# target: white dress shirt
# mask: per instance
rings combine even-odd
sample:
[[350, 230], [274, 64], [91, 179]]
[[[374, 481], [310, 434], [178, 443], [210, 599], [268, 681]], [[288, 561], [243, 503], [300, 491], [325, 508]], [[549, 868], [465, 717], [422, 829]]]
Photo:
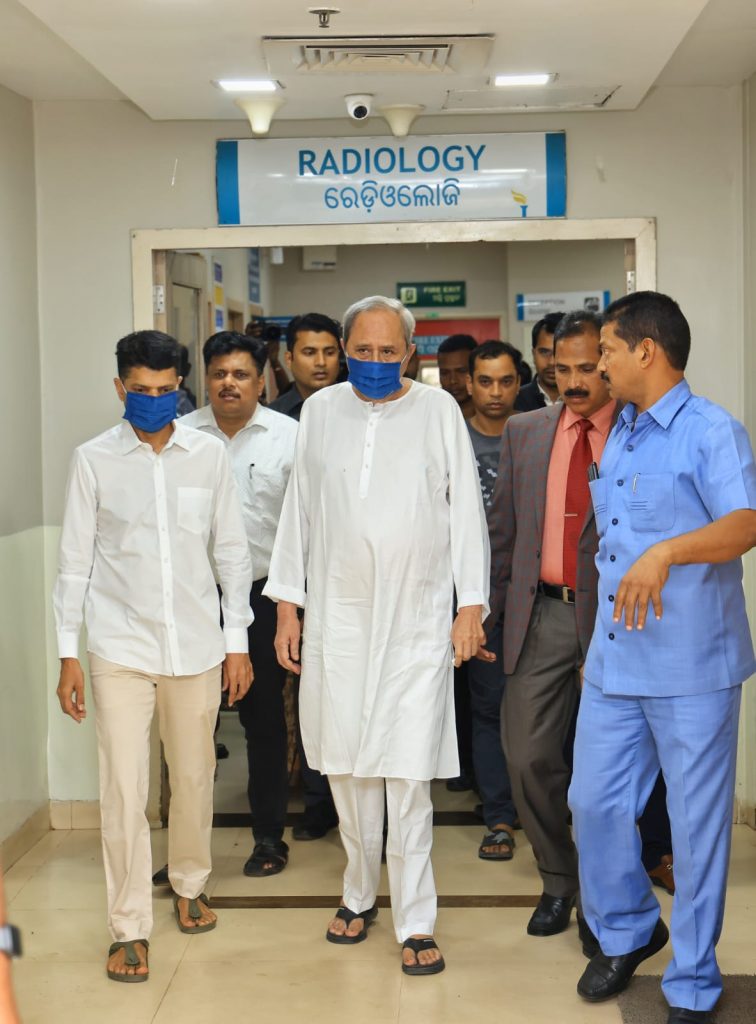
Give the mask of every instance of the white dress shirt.
[[224, 442], [230, 455], [234, 474], [239, 491], [250, 550], [255, 581], [267, 577], [276, 533], [287, 484], [294, 460], [298, 425], [292, 418], [258, 404], [252, 417], [231, 439], [218, 427], [212, 408], [208, 405], [181, 418], [181, 423], [219, 438]]
[[[125, 421], [75, 449], [70, 469], [60, 547], [59, 572], [53, 594], [59, 657], [78, 657], [79, 634], [84, 617], [88, 632], [88, 650], [111, 662], [159, 675], [196, 675], [220, 663], [228, 652], [248, 652], [247, 626], [253, 621], [249, 600], [252, 573], [241, 510], [227, 454], [217, 440], [176, 423], [171, 438], [159, 454], [138, 438], [130, 424]], [[223, 589], [223, 631], [220, 626], [218, 596], [209, 550]]]

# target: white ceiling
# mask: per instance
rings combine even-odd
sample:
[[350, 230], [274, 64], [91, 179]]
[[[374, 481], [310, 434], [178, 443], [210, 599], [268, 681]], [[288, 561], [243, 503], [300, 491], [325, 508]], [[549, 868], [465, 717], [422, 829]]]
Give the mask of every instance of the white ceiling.
[[267, 77], [262, 38], [268, 36], [313, 37], [322, 43], [333, 37], [486, 33], [495, 36], [487, 68], [471, 73], [329, 75], [324, 73], [278, 72], [286, 101], [278, 118], [315, 119], [345, 117], [344, 94], [355, 92], [374, 93], [376, 107], [388, 103], [421, 103], [429, 115], [451, 110], [500, 110], [514, 94], [489, 88], [493, 73], [552, 71], [560, 76], [546, 105], [556, 109], [581, 97], [610, 95], [603, 110], [635, 109], [656, 82], [669, 85], [734, 85], [756, 71], [756, 0], [537, 0], [518, 3], [502, 0], [328, 0], [343, 9], [326, 32], [307, 11], [317, 0], [137, 0], [0, 0], [0, 83], [35, 100], [128, 98], [153, 119], [239, 119], [241, 115], [231, 99], [211, 83], [221, 77]]

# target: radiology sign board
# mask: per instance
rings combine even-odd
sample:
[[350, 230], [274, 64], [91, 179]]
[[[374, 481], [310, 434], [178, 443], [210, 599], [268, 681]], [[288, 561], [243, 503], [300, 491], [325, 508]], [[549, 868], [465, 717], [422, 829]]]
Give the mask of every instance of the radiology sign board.
[[324, 224], [417, 221], [461, 221], [564, 217], [566, 212], [566, 145], [564, 132], [530, 132], [451, 136], [426, 136], [405, 138], [321, 139], [254, 139], [218, 141], [216, 152], [217, 204], [220, 225]]

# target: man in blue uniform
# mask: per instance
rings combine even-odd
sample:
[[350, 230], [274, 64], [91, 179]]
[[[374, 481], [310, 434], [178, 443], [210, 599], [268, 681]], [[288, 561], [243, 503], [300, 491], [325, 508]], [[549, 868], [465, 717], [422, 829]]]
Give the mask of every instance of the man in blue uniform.
[[591, 489], [599, 537], [599, 602], [596, 626], [585, 666], [570, 797], [578, 847], [583, 912], [601, 947], [578, 982], [578, 993], [591, 1002], [609, 998], [625, 988], [639, 964], [662, 948], [670, 937], [642, 865], [636, 824], [661, 768], [667, 785], [676, 881], [672, 923], [673, 957], [662, 982], [671, 1024], [708, 1021], [723, 987], [714, 951], [722, 926], [730, 842], [741, 683], [756, 669], [742, 586], [741, 556], [756, 544], [756, 466], [745, 429], [719, 406], [692, 394], [683, 375], [691, 343], [688, 323], [674, 300], [655, 292], [640, 292], [618, 300], [605, 311], [599, 369], [606, 375], [613, 396], [626, 404], [607, 443], [598, 473], [591, 467]]

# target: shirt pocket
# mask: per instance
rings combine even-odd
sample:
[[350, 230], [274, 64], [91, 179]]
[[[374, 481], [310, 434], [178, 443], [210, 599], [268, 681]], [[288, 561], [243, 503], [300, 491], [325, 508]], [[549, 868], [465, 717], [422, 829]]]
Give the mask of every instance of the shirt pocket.
[[243, 498], [243, 503], [249, 510], [260, 511], [262, 506], [280, 505], [282, 503], [286, 485], [286, 480], [282, 470], [266, 469], [251, 464], [248, 469], [247, 485]]
[[211, 524], [213, 493], [212, 489], [195, 487], [177, 487], [177, 520], [178, 526], [196, 534], [209, 534]]
[[599, 535], [603, 535], [605, 531], [607, 515], [607, 479], [599, 477], [598, 479], [589, 481], [589, 487], [591, 495], [597, 531]]
[[640, 532], [663, 532], [672, 528], [676, 519], [674, 473], [644, 474], [639, 473], [633, 477], [626, 499], [631, 525], [634, 530]]

